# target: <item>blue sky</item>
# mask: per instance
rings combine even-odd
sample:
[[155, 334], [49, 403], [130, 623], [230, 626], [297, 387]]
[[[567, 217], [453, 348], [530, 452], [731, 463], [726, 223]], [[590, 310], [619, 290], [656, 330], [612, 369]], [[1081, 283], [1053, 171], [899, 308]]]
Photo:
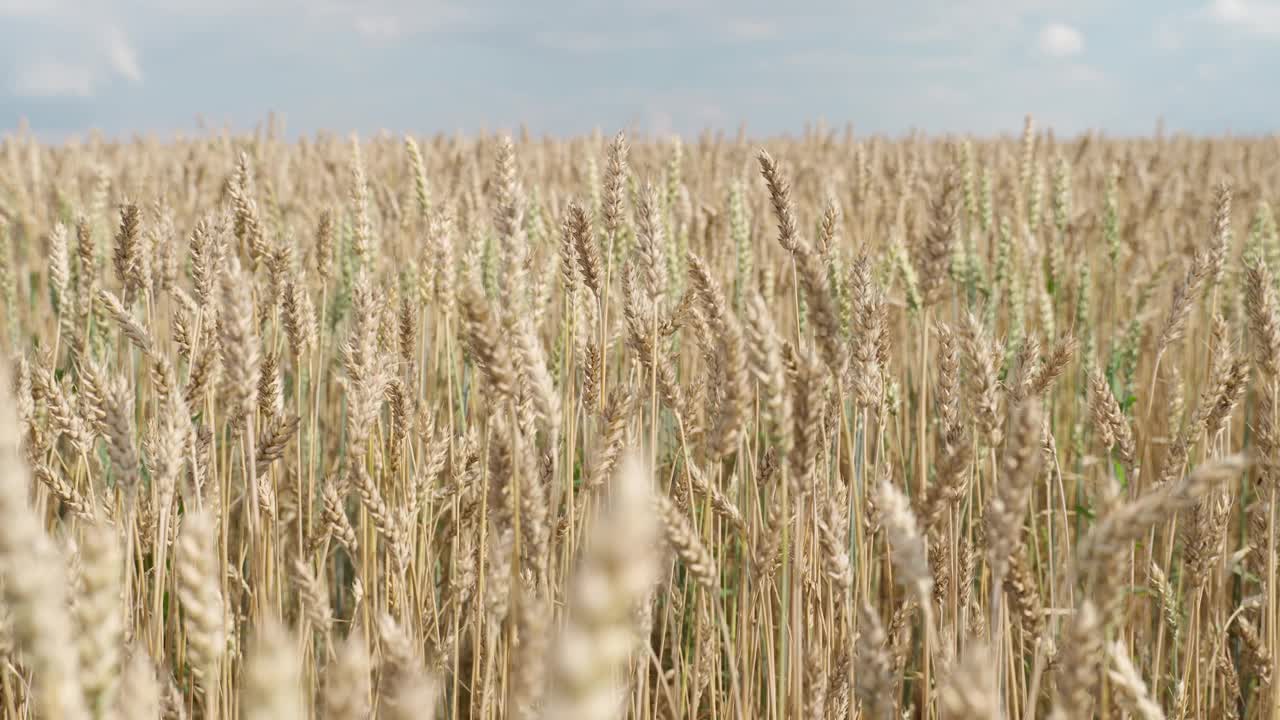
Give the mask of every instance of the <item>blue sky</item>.
[[22, 118], [44, 137], [64, 137], [96, 128], [113, 135], [194, 131], [198, 124], [248, 129], [272, 111], [282, 113], [289, 131], [477, 131], [518, 127], [560, 135], [621, 128], [653, 133], [693, 133], [706, 127], [735, 131], [741, 122], [754, 134], [796, 132], [819, 118], [838, 128], [850, 120], [860, 132], [1019, 132], [1024, 113], [1064, 134], [1095, 128], [1113, 134], [1149, 134], [1160, 117], [1168, 129], [1201, 133], [1273, 131], [1280, 109], [1274, 78], [1280, 73], [1280, 0], [1069, 0], [899, 0], [783, 3], [776, 0], [653, 0], [625, 3], [590, 0], [366, 0], [0, 0], [0, 129], [14, 129]]

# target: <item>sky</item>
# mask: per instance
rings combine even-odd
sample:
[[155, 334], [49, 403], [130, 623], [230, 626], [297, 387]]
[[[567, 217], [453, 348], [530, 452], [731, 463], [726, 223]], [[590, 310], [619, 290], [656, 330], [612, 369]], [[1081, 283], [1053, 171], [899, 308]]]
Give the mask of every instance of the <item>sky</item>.
[[862, 133], [1018, 133], [1026, 114], [1063, 135], [1098, 130], [1111, 135], [1149, 134], [1157, 127], [1199, 134], [1272, 132], [1280, 111], [1274, 79], [1280, 71], [1280, 0], [865, 0], [779, 2], [775, 0], [166, 0], [0, 0], [0, 134], [25, 123], [43, 137], [66, 138], [97, 129], [111, 136], [191, 134], [205, 128], [251, 129], [275, 111], [291, 136], [315, 131], [448, 133], [515, 129], [564, 136], [602, 129], [664, 134], [745, 128], [754, 135], [797, 133], [813, 121]]

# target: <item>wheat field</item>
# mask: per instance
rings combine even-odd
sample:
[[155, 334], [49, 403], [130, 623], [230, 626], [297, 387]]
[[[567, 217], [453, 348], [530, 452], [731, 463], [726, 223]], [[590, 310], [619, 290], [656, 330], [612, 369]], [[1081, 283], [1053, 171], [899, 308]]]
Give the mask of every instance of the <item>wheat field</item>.
[[792, 138], [477, 135], [284, 138], [269, 125], [251, 134], [48, 144], [18, 132], [0, 148], [0, 718], [296, 718], [1269, 718], [1280, 708], [1272, 661], [1280, 644], [1276, 492], [1280, 476], [1280, 236], [1268, 202], [1280, 196], [1280, 145], [1275, 138], [1058, 137], [1027, 119], [1022, 137], [878, 137], [815, 128]]

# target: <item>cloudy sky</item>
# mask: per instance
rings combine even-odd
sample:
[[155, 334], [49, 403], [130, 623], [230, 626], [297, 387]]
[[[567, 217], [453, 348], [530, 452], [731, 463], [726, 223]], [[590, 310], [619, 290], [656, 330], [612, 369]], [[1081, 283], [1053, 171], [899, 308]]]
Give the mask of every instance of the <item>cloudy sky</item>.
[[1018, 132], [1025, 112], [1065, 134], [1096, 128], [1115, 134], [1150, 133], [1160, 117], [1169, 129], [1200, 133], [1273, 131], [1280, 110], [1274, 79], [1280, 68], [1280, 0], [857, 0], [780, 3], [775, 0], [539, 0], [0, 0], [0, 130], [11, 129], [24, 119], [43, 136], [64, 137], [96, 128], [114, 135], [190, 131], [204, 125], [250, 128], [270, 111], [282, 113], [289, 131], [446, 131], [527, 127], [534, 131], [564, 134], [621, 128], [660, 133], [746, 126], [754, 133], [795, 132], [814, 119], [867, 132], [943, 131]]

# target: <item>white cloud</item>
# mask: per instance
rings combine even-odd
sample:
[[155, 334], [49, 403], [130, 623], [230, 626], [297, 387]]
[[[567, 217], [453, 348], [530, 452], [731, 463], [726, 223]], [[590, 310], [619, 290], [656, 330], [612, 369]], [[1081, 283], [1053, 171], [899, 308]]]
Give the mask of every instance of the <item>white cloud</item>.
[[59, 11], [58, 4], [55, 0], [0, 0], [0, 17], [15, 18], [29, 18], [44, 17], [54, 14]]
[[77, 49], [65, 48], [56, 55], [35, 58], [15, 65], [12, 74], [11, 90], [15, 96], [53, 98], [89, 98], [114, 77], [121, 78], [135, 85], [142, 84], [143, 74], [137, 52], [119, 27], [108, 22], [99, 30], [96, 43], [89, 34], [73, 35], [83, 41]]
[[361, 35], [371, 40], [385, 42], [397, 39], [401, 33], [401, 24], [398, 18], [388, 15], [375, 15], [373, 16], [363, 16], [356, 18], [355, 25], [357, 32]]
[[0, 18], [12, 18], [16, 26], [14, 36], [29, 36], [39, 50], [32, 54], [16, 53], [7, 63], [0, 56], [0, 70], [9, 76], [11, 92], [17, 96], [34, 97], [90, 97], [117, 78], [136, 86], [142, 84], [144, 75], [137, 51], [115, 16], [107, 14], [106, 10], [115, 10], [117, 15], [128, 15], [126, 2], [112, 8], [107, 1], [84, 3], [85, 7], [73, 7], [62, 0], [0, 0]]
[[1213, 0], [1209, 6], [1208, 13], [1211, 18], [1221, 24], [1257, 34], [1266, 35], [1280, 35], [1280, 2], [1264, 0]]
[[1246, 3], [1241, 0], [1214, 0], [1211, 4], [1209, 11], [1214, 18], [1222, 22], [1232, 23], [1246, 20], [1249, 14]]
[[727, 21], [725, 25], [725, 30], [728, 36], [736, 40], [744, 41], [765, 39], [776, 35], [776, 26], [772, 21], [760, 19], [744, 18], [738, 18]]
[[1084, 43], [1082, 34], [1075, 28], [1065, 24], [1055, 22], [1047, 25], [1040, 31], [1038, 44], [1040, 50], [1043, 54], [1053, 57], [1068, 57], [1081, 53]]
[[1181, 50], [1184, 44], [1182, 33], [1171, 23], [1166, 21], [1160, 23], [1156, 26], [1152, 37], [1155, 47], [1160, 50], [1169, 52]]
[[137, 54], [133, 47], [120, 29], [114, 26], [109, 26], [106, 31], [103, 49], [107, 60], [114, 72], [134, 84], [141, 84], [143, 77]]
[[13, 85], [13, 92], [19, 96], [47, 98], [67, 97], [84, 98], [93, 95], [94, 79], [92, 69], [87, 66], [51, 60], [45, 60], [19, 67], [15, 75]]

